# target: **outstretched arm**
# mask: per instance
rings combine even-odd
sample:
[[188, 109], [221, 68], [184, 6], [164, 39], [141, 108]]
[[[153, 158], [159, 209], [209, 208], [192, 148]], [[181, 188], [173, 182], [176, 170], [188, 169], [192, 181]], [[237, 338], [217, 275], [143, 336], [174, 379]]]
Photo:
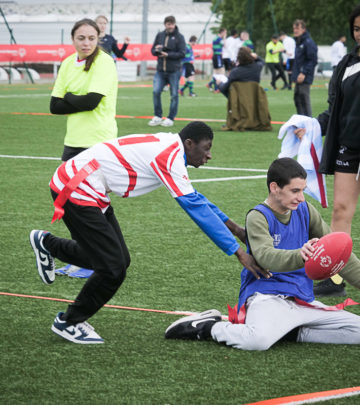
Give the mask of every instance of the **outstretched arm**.
[[236, 241], [230, 230], [230, 228], [240, 235], [241, 231], [237, 225], [218, 209], [215, 205], [208, 201], [205, 197], [198, 193], [194, 192], [177, 198], [176, 199], [179, 204], [211, 240], [220, 248], [229, 255], [235, 254], [240, 263], [249, 269], [253, 273], [256, 278], [260, 278], [259, 273], [268, 279], [272, 274], [258, 266], [254, 258], [243, 250]]
[[253, 275], [256, 279], [260, 279], [260, 274], [264, 276], [265, 278], [269, 278], [273, 275], [270, 271], [259, 266], [252, 255], [247, 254], [244, 250], [239, 247], [239, 248], [235, 253], [235, 255], [241, 264], [249, 270]]
[[242, 227], [230, 219], [229, 218], [226, 222], [225, 220], [225, 224], [234, 236], [236, 236], [241, 242], [245, 244], [246, 242], [246, 234], [245, 229], [246, 228]]

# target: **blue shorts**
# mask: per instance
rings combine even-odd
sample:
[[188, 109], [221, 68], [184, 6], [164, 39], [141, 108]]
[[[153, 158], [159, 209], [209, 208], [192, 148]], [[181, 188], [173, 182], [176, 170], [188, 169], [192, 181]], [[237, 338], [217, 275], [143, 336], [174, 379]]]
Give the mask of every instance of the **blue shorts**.
[[224, 66], [222, 56], [220, 55], [213, 55], [212, 60], [213, 64], [213, 68], [216, 69], [222, 68]]
[[195, 71], [193, 63], [187, 62], [183, 64], [183, 71], [182, 73], [185, 78], [191, 77], [191, 76], [195, 75]]

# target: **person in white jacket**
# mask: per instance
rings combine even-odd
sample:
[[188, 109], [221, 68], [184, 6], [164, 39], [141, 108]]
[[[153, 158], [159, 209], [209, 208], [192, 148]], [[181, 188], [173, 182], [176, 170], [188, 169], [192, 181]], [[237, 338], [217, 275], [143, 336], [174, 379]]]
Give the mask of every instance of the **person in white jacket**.
[[331, 64], [334, 71], [336, 67], [343, 57], [345, 56], [346, 52], [345, 41], [346, 43], [346, 37], [347, 36], [343, 35], [338, 38], [338, 40], [333, 43], [331, 47]]

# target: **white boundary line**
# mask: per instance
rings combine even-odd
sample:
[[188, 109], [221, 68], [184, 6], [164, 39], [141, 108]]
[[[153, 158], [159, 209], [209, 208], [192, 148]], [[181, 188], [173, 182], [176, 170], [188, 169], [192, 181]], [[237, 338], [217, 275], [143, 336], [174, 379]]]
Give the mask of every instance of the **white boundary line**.
[[[266, 178], [266, 175], [256, 175], [252, 176], [245, 176], [227, 177], [223, 177], [207, 179], [191, 179], [191, 182], [194, 183], [223, 181], [240, 180], [246, 180], [261, 179]], [[263, 169], [239, 168], [231, 168], [217, 167], [207, 166], [205, 167], [200, 167], [200, 169], [210, 170], [227, 171], [237, 171], [258, 172], [265, 173], [268, 171]], [[6, 155], [0, 154], [0, 158], [25, 159], [40, 160], [44, 160], [61, 161], [61, 159], [56, 157], [42, 157], [21, 155], [17, 156], [18, 155]], [[193, 168], [191, 165], [189, 168]]]
[[265, 175], [256, 175], [252, 176], [247, 176], [227, 177], [218, 178], [206, 179], [191, 179], [191, 183], [209, 182], [220, 181], [240, 180], [255, 179], [262, 179], [268, 177]]
[[30, 94], [14, 94], [0, 95], [0, 98], [7, 98], [5, 99], [12, 98], [28, 98], [45, 97], [50, 97], [50, 94], [48, 93], [34, 93]]
[[[198, 168], [201, 169], [214, 170], [233, 171], [241, 171], [258, 172], [262, 172], [267, 173], [268, 170], [264, 169], [260, 169], [242, 168], [226, 168], [222, 167], [206, 166], [202, 166]], [[190, 166], [188, 166], [192, 168], [194, 167]]]
[[28, 156], [24, 156], [8, 155], [4, 155], [0, 154], [0, 158], [5, 158], [22, 159], [26, 159], [43, 160], [61, 160], [61, 158], [53, 157], [44, 157]]

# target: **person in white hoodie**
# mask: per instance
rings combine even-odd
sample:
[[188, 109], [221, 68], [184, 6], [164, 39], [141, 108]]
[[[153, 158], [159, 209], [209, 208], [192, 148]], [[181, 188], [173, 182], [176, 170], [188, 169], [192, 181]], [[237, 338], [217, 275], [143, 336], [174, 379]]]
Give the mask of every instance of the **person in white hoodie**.
[[294, 39], [286, 34], [286, 33], [282, 31], [279, 37], [285, 49], [285, 51], [282, 55], [283, 62], [285, 70], [287, 71], [288, 77], [288, 89], [291, 90], [292, 88], [292, 70], [294, 62], [295, 57], [295, 53], [296, 43]]
[[341, 35], [338, 39], [338, 40], [333, 43], [331, 47], [331, 64], [334, 71], [336, 67], [343, 57], [345, 56], [346, 52], [346, 48], [344, 44], [346, 41], [346, 37], [345, 35]]

